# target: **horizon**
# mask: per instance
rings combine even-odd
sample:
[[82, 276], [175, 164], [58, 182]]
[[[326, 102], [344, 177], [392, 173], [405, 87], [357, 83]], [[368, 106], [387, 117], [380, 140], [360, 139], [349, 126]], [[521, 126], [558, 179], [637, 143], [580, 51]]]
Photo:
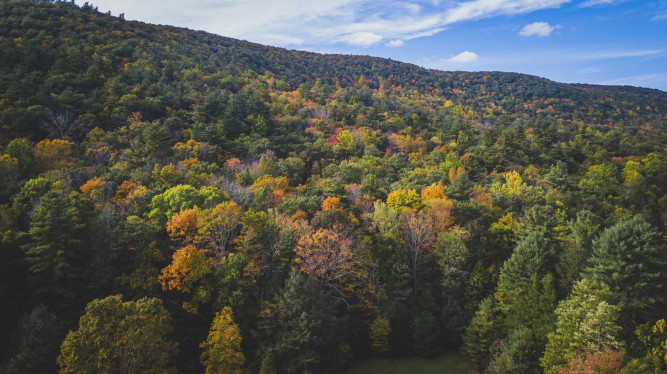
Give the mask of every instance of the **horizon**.
[[223, 1], [148, 0], [138, 3], [125, 0], [98, 0], [89, 4], [115, 16], [124, 15], [125, 19], [205, 31], [213, 34], [286, 49], [328, 54], [365, 55], [409, 63], [428, 69], [447, 71], [497, 71], [532, 75], [563, 83], [633, 86], [667, 91], [667, 45], [664, 37], [667, 33], [667, 1], [607, 0], [476, 0], [469, 1], [429, 0], [391, 1], [379, 6], [368, 0], [334, 0], [321, 4], [300, 0], [274, 4], [265, 0]]

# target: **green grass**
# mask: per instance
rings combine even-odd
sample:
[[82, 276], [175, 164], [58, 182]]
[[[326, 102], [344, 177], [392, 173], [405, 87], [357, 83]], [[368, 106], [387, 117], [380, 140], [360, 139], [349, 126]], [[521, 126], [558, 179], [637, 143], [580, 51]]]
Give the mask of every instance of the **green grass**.
[[375, 358], [355, 363], [350, 370], [346, 371], [345, 374], [429, 374], [470, 374], [475, 373], [457, 353], [447, 353], [442, 356], [433, 359], [413, 358], [391, 359], [383, 359]]

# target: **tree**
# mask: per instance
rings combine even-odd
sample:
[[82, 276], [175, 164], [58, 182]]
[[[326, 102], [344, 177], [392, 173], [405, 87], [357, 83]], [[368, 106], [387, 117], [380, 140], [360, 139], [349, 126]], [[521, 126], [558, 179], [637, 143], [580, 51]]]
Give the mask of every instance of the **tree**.
[[241, 335], [238, 326], [234, 323], [232, 309], [229, 307], [224, 307], [220, 312], [216, 313], [207, 338], [200, 346], [203, 350], [201, 357], [202, 364], [204, 365], [206, 374], [229, 373], [234, 373], [239, 374], [244, 372], [242, 368], [245, 360], [245, 357], [241, 350]]
[[489, 360], [489, 348], [499, 335], [501, 325], [497, 308], [492, 297], [488, 297], [480, 303], [478, 310], [467, 328], [463, 337], [462, 354], [480, 371], [485, 369]]
[[636, 329], [635, 334], [639, 343], [639, 347], [640, 357], [630, 361], [625, 372], [629, 373], [652, 373], [657, 374], [667, 372], [667, 325], [664, 319], [660, 319], [653, 324], [649, 323], [642, 324]]
[[602, 351], [596, 352], [588, 352], [584, 355], [577, 356], [568, 363], [568, 367], [562, 367], [558, 370], [558, 374], [615, 374], [620, 372], [623, 367], [623, 352], [611, 350], [612, 349], [603, 349]]
[[28, 175], [32, 165], [35, 151], [34, 146], [27, 138], [15, 138], [8, 143], [6, 149], [6, 153], [17, 160], [19, 175], [24, 177]]
[[629, 318], [629, 322], [644, 321], [651, 317], [660, 315], [665, 305], [665, 290], [667, 279], [667, 249], [658, 232], [653, 226], [640, 217], [635, 218], [621, 222], [605, 230], [593, 244], [593, 253], [589, 261], [589, 265], [584, 271], [583, 278], [607, 284], [612, 291], [622, 295], [626, 308], [625, 315]]
[[177, 344], [167, 338], [172, 331], [171, 318], [159, 299], [141, 299], [136, 301], [122, 302], [121, 296], [110, 296], [104, 299], [93, 300], [86, 306], [84, 315], [80, 318], [78, 329], [69, 333], [62, 344], [57, 361], [63, 374], [77, 374], [106, 372], [135, 373], [176, 373], [173, 363], [177, 352]]
[[72, 111], [66, 110], [62, 110], [55, 112], [51, 112], [47, 115], [48, 121], [42, 121], [42, 127], [47, 130], [54, 134], [59, 138], [63, 138], [65, 136], [71, 135], [74, 130], [79, 126], [79, 121], [73, 119]]
[[353, 278], [361, 265], [360, 255], [348, 230], [337, 228], [339, 229], [319, 229], [311, 234], [306, 233], [300, 237], [294, 250], [299, 257], [298, 261], [302, 271], [318, 280], [321, 284], [335, 289], [341, 292], [345, 284]]
[[424, 259], [430, 255], [430, 251], [434, 238], [432, 227], [429, 223], [429, 218], [426, 212], [418, 212], [411, 209], [406, 209], [401, 212], [399, 217], [401, 229], [412, 269], [413, 281], [413, 300], [416, 304], [418, 285], [418, 269]]
[[514, 304], [508, 306], [506, 314], [505, 326], [508, 331], [519, 329], [523, 327], [530, 328], [538, 346], [543, 348], [546, 341], [547, 333], [551, 331], [555, 322], [554, 310], [556, 307], [556, 295], [553, 282], [553, 278], [550, 273], [539, 279], [536, 274], [533, 274], [529, 282], [520, 292]]
[[57, 318], [45, 305], [42, 304], [27, 313], [19, 320], [18, 329], [18, 344], [12, 349], [15, 353], [11, 358], [9, 363], [6, 369], [8, 373], [37, 373], [54, 372], [56, 368], [53, 359], [57, 354], [60, 342], [62, 330]]
[[541, 363], [546, 373], [555, 373], [573, 359], [588, 352], [599, 352], [605, 349], [617, 350], [623, 347], [623, 342], [619, 339], [620, 327], [616, 324], [622, 307], [614, 303], [615, 296], [606, 285], [584, 279], [576, 283], [568, 298], [560, 302], [555, 312], [556, 316], [556, 330], [548, 335], [548, 342]]
[[518, 243], [512, 255], [503, 265], [501, 269], [497, 289], [495, 295], [503, 309], [514, 304], [521, 293], [529, 283], [533, 274], [541, 274], [549, 270], [553, 255], [553, 251], [551, 246], [540, 232], [532, 232], [524, 239]]
[[370, 330], [371, 348], [375, 354], [381, 355], [387, 352], [391, 349], [390, 343], [391, 327], [390, 321], [388, 318], [378, 315], [375, 319], [371, 325]]
[[54, 140], [45, 139], [36, 144], [34, 156], [34, 161], [36, 169], [41, 172], [50, 170], [70, 168], [76, 164], [76, 160], [73, 156], [73, 144], [67, 141], [60, 139], [52, 139]]
[[192, 294], [191, 301], [183, 301], [183, 308], [192, 313], [197, 314], [199, 305], [208, 302], [212, 295], [212, 291], [211, 286], [206, 277], [212, 273], [214, 261], [206, 256], [206, 251], [198, 248], [193, 245], [189, 245], [176, 251], [173, 255], [173, 260], [171, 264], [162, 269], [162, 273], [159, 278], [164, 290], [176, 290], [188, 294]]
[[22, 247], [26, 255], [26, 259], [30, 265], [29, 270], [33, 277], [36, 288], [35, 292], [40, 295], [74, 297], [75, 291], [73, 282], [83, 269], [74, 266], [82, 261], [82, 237], [84, 225], [80, 221], [74, 200], [70, 196], [54, 191], [49, 191], [41, 198], [39, 204], [30, 215], [31, 221], [30, 227], [28, 232], [29, 242]]
[[2, 194], [4, 189], [11, 186], [12, 183], [15, 182], [18, 171], [18, 163], [17, 159], [6, 154], [0, 154], [0, 194]]
[[189, 185], [179, 185], [169, 189], [163, 193], [153, 197], [150, 206], [150, 212], [148, 216], [155, 224], [162, 228], [173, 215], [186, 209], [190, 209], [196, 206], [202, 209], [209, 208], [229, 199], [228, 195], [224, 192], [216, 188], [204, 186], [198, 190]]
[[618, 170], [613, 164], [607, 163], [590, 166], [584, 177], [581, 178], [578, 185], [580, 189], [586, 196], [593, 197], [597, 197], [603, 200], [608, 198], [617, 194], [621, 184], [618, 178]]
[[416, 210], [420, 209], [422, 207], [422, 203], [419, 194], [418, 195], [414, 189], [407, 190], [403, 190], [399, 189], [392, 192], [388, 195], [387, 200], [387, 204], [394, 209], [399, 211], [405, 208], [408, 208]]
[[198, 244], [197, 235], [198, 217], [201, 213], [201, 210], [196, 206], [191, 209], [186, 209], [173, 215], [167, 223], [166, 230], [173, 242], [185, 244]]
[[337, 363], [335, 359], [336, 349], [347, 331], [344, 319], [338, 317], [336, 310], [336, 299], [332, 298], [330, 292], [322, 291], [312, 279], [304, 278], [298, 271], [292, 271], [277, 299], [275, 311], [276, 329], [275, 333], [276, 339], [271, 348], [275, 354], [274, 367], [270, 368], [266, 367], [262, 370], [278, 369], [282, 372], [289, 373], [320, 372], [325, 370], [332, 371], [336, 370]]
[[580, 273], [584, 269], [593, 250], [593, 241], [598, 236], [600, 229], [600, 221], [599, 217], [589, 211], [584, 210], [577, 212], [576, 220], [571, 220], [568, 226], [569, 234], [564, 237], [563, 251], [560, 257], [559, 267], [561, 275], [560, 283], [566, 289], [570, 289], [575, 282], [580, 278]]
[[462, 293], [466, 279], [468, 278], [468, 270], [469, 251], [464, 242], [468, 237], [469, 233], [465, 230], [459, 227], [455, 227], [450, 231], [439, 234], [434, 245], [434, 251], [436, 254], [438, 264], [442, 273], [442, 284], [447, 295], [450, 299], [457, 294]]
[[216, 256], [220, 257], [225, 255], [230, 252], [234, 237], [237, 232], [243, 216], [241, 207], [231, 201], [226, 201], [219, 204], [213, 208], [202, 211], [200, 216], [197, 218], [198, 234], [207, 247], [209, 247]]

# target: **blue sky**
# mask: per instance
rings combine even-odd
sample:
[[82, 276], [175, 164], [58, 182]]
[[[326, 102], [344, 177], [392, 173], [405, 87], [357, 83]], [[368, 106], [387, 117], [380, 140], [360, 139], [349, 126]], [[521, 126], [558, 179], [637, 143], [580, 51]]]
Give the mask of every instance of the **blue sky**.
[[114, 16], [124, 12], [126, 19], [191, 28], [268, 45], [326, 53], [360, 54], [384, 57], [441, 70], [489, 71], [519, 72], [548, 78], [559, 82], [630, 85], [667, 90], [667, 0], [649, 1], [639, 0], [384, 0], [142, 0], [90, 0], [102, 12], [111, 11]]

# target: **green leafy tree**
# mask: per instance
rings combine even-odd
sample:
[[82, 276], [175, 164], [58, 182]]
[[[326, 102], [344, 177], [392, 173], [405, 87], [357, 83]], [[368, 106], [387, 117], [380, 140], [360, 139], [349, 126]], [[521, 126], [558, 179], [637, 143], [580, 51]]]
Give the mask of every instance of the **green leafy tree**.
[[465, 282], [468, 277], [468, 270], [469, 251], [464, 242], [467, 238], [469, 234], [466, 230], [456, 227], [445, 233], [441, 233], [437, 238], [434, 245], [434, 251], [436, 254], [438, 264], [442, 273], [442, 285], [449, 298], [462, 297], [461, 292], [463, 291]]
[[636, 329], [635, 334], [639, 343], [640, 357], [630, 361], [625, 369], [625, 373], [631, 374], [648, 373], [657, 374], [667, 372], [667, 327], [664, 319], [660, 319], [653, 324], [649, 323], [642, 324]]
[[110, 296], [106, 298], [93, 300], [86, 306], [85, 313], [80, 319], [78, 329], [69, 333], [62, 344], [57, 361], [60, 367], [60, 373], [97, 373], [101, 372], [138, 373], [176, 373], [173, 365], [177, 350], [177, 344], [168, 338], [172, 330], [171, 318], [159, 299], [150, 299], [146, 298], [135, 301], [123, 302], [120, 296]]
[[596, 197], [603, 200], [616, 195], [620, 187], [620, 181], [618, 177], [618, 169], [612, 164], [606, 163], [590, 166], [584, 177], [581, 178], [578, 185], [580, 189], [586, 196], [594, 198]]
[[584, 279], [576, 283], [568, 298], [560, 302], [555, 312], [556, 316], [556, 330], [548, 335], [548, 341], [541, 364], [546, 373], [557, 373], [559, 367], [567, 365], [569, 361], [588, 352], [598, 352], [604, 349], [612, 349], [617, 350], [623, 347], [623, 343], [620, 339], [620, 327], [616, 324], [622, 307], [614, 303], [616, 296], [606, 285]]
[[242, 368], [245, 360], [245, 357], [241, 350], [241, 335], [238, 326], [234, 323], [232, 311], [230, 307], [224, 307], [221, 311], [217, 313], [214, 319], [206, 341], [201, 344], [203, 351], [201, 358], [202, 363], [205, 367], [206, 374], [230, 373], [236, 374], [244, 372]]
[[187, 209], [197, 206], [203, 209], [216, 205], [229, 199], [229, 196], [224, 192], [216, 188], [204, 186], [198, 190], [189, 185], [179, 185], [169, 189], [161, 194], [154, 196], [150, 204], [150, 211], [147, 216], [160, 228], [164, 227], [169, 219], [175, 214]]
[[27, 177], [31, 170], [34, 157], [34, 146], [27, 138], [15, 138], [8, 143], [6, 149], [6, 153], [17, 160], [19, 176]]

